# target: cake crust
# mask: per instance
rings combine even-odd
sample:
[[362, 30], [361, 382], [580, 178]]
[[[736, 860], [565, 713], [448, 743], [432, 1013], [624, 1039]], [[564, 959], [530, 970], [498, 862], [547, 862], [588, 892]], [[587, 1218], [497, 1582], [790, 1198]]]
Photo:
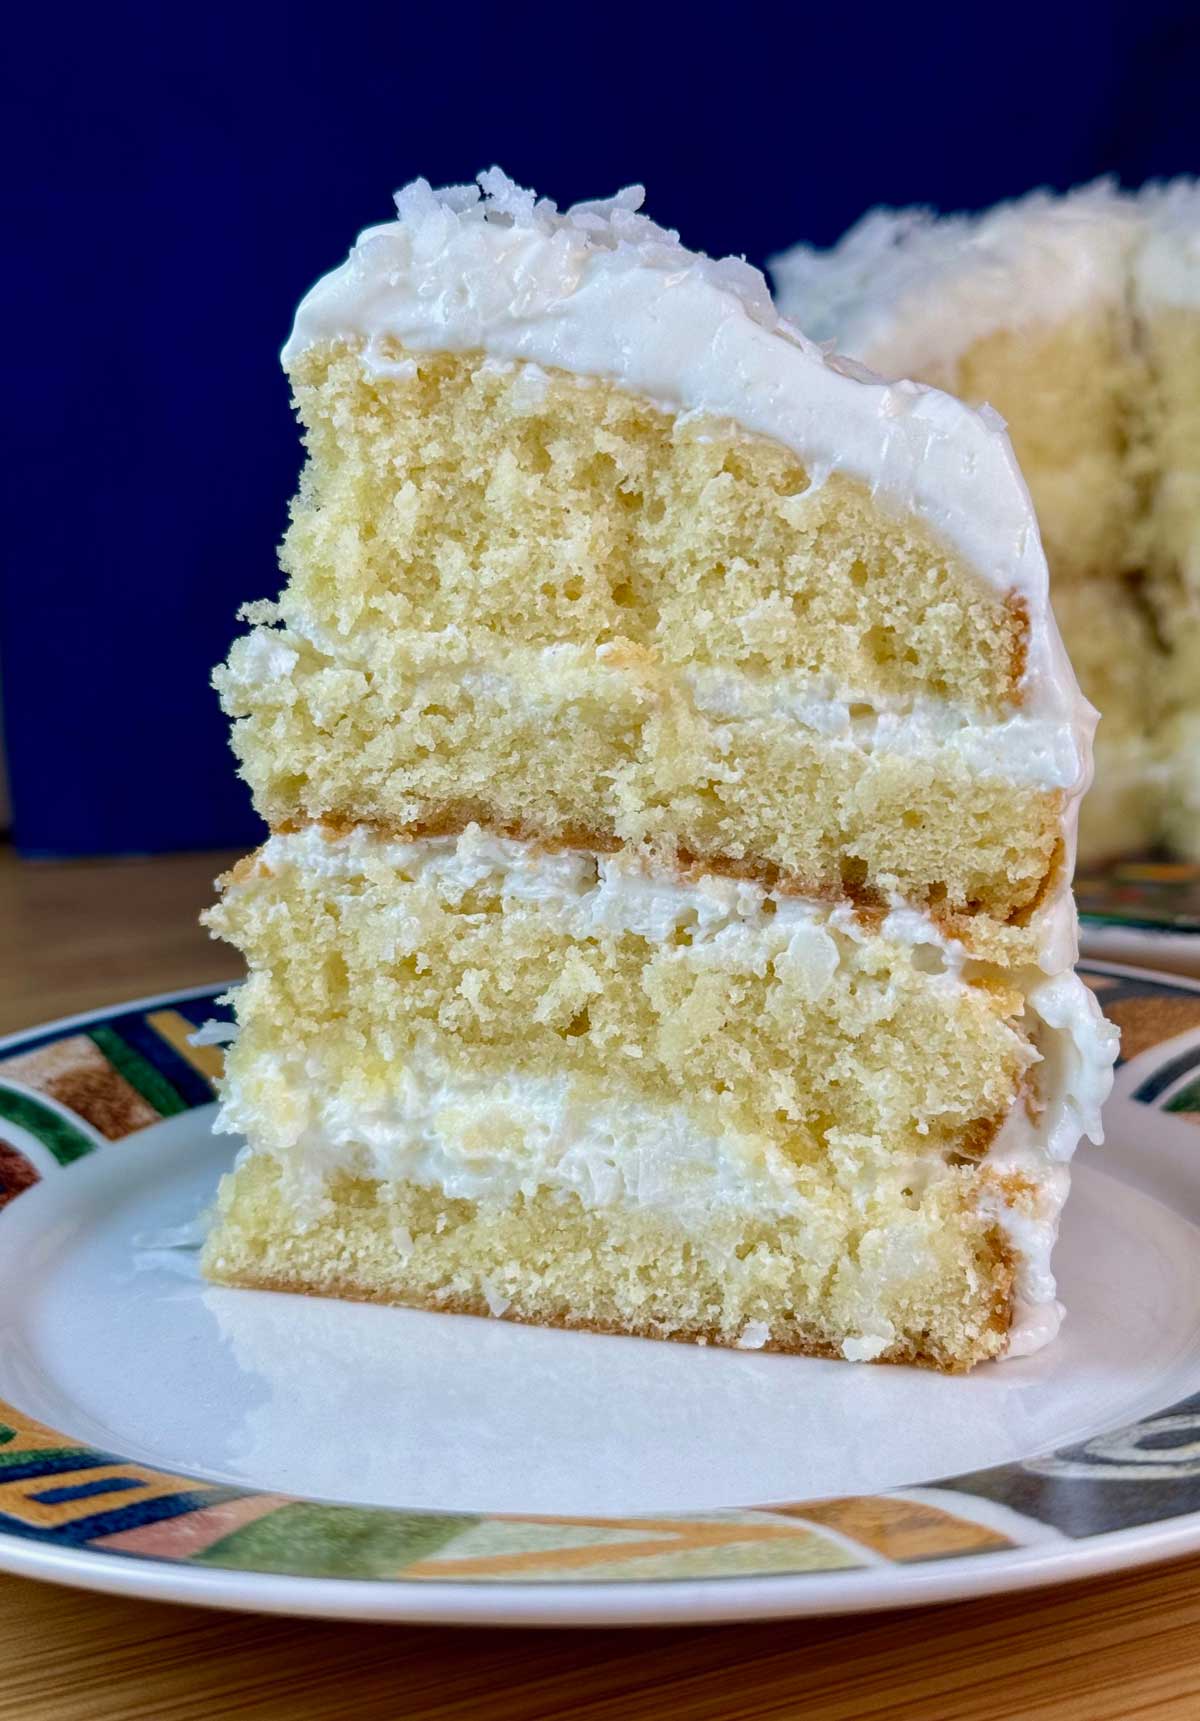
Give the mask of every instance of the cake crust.
[[[207, 1275], [213, 1282], [236, 1288], [325, 1297], [384, 1306], [412, 1308], [426, 1312], [483, 1318], [570, 1331], [745, 1350], [840, 1361], [845, 1360], [840, 1344], [809, 1338], [768, 1338], [753, 1347], [741, 1345], [714, 1325], [684, 1327], [666, 1332], [648, 1324], [599, 1321], [566, 1313], [524, 1313], [513, 1308], [495, 1311], [482, 1296], [384, 1293], [349, 1279], [319, 1280], [257, 1274], [252, 1270], [225, 1272], [213, 1269]], [[952, 1356], [926, 1349], [916, 1342], [904, 1341], [873, 1357], [860, 1359], [871, 1363], [914, 1366], [941, 1373], [965, 1374], [981, 1359]], [[989, 1320], [989, 1331], [1002, 1339], [1012, 1322], [1011, 1290], [1001, 1288], [1006, 1277], [1011, 1287], [1012, 1269], [1010, 1260], [997, 1278], [996, 1308]], [[1000, 1347], [987, 1347], [984, 1356], [997, 1355]]]

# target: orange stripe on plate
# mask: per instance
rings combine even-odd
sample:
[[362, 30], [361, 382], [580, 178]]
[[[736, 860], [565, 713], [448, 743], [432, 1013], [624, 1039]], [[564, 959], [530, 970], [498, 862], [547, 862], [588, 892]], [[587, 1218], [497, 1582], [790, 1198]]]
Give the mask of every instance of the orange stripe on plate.
[[828, 1499], [774, 1510], [834, 1531], [860, 1543], [891, 1560], [907, 1562], [1008, 1548], [1016, 1545], [1002, 1533], [931, 1505], [887, 1496], [860, 1496]]
[[89, 1545], [162, 1558], [186, 1559], [202, 1552], [227, 1536], [290, 1502], [287, 1496], [257, 1494], [196, 1509], [180, 1516], [96, 1539]]
[[[499, 1574], [539, 1568], [570, 1568], [684, 1553], [707, 1547], [785, 1540], [810, 1543], [821, 1540], [817, 1531], [786, 1525], [748, 1525], [732, 1526], [704, 1523], [672, 1526], [679, 1533], [637, 1541], [612, 1541], [559, 1548], [547, 1547], [513, 1553], [421, 1560], [403, 1568], [403, 1577], [426, 1578]], [[605, 1527], [617, 1527], [610, 1520]]]
[[186, 1062], [211, 1081], [222, 1076], [224, 1061], [222, 1047], [212, 1045], [194, 1046], [189, 1043], [189, 1037], [196, 1032], [195, 1026], [175, 1010], [163, 1010], [149, 1014], [146, 1019], [149, 1023]]

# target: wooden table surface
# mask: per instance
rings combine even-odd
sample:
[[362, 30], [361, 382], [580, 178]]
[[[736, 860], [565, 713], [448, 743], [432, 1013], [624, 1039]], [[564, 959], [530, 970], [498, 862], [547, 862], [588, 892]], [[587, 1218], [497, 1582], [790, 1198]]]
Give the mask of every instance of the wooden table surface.
[[[807, 1721], [916, 1717], [920, 1721], [1123, 1721], [1132, 1717], [1200, 1717], [1200, 1557], [1136, 1573], [1028, 1595], [867, 1617], [692, 1629], [546, 1632], [332, 1624], [240, 1616], [79, 1593], [0, 1575], [0, 1721], [201, 1721], [229, 1717], [422, 1721], [426, 1718], [702, 1718], [729, 1721], [801, 1716]], [[223, 855], [187, 856], [148, 861], [23, 865], [0, 851], [0, 1032], [169, 987], [224, 978], [232, 969], [229, 954], [207, 940], [194, 923]]]

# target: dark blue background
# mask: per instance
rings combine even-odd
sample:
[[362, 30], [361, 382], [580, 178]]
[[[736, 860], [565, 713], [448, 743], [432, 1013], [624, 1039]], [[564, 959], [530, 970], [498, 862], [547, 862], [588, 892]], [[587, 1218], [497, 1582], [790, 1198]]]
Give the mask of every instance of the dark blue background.
[[649, 212], [697, 248], [763, 257], [803, 236], [825, 243], [875, 201], [973, 208], [1044, 183], [1062, 188], [1108, 170], [1127, 181], [1200, 169], [1200, 31], [1195, 3], [863, 7], [519, 8], [330, 5], [26, 11], [10, 67], [5, 345], [8, 452], [0, 638], [16, 837], [27, 853], [135, 851], [253, 841], [257, 825], [234, 771], [207, 672], [233, 637], [238, 603], [278, 589], [274, 557], [300, 455], [277, 357], [296, 300], [316, 275], [340, 260], [358, 228], [390, 215], [390, 191], [413, 175], [458, 182], [493, 162], [562, 203], [644, 181]]

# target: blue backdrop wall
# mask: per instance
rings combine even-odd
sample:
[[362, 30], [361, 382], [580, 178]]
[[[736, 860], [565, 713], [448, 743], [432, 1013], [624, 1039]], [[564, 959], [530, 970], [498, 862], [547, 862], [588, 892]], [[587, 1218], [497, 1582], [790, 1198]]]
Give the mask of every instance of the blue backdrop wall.
[[460, 182], [492, 162], [563, 202], [644, 181], [649, 211], [695, 247], [762, 258], [801, 237], [827, 242], [875, 201], [973, 209], [1044, 183], [1062, 188], [1106, 171], [1129, 182], [1200, 169], [1200, 25], [1194, 0], [992, 6], [633, 8], [357, 5], [26, 10], [11, 62], [6, 346], [8, 453], [0, 646], [15, 834], [26, 853], [130, 852], [254, 841], [258, 827], [233, 767], [207, 672], [233, 636], [239, 603], [277, 590], [275, 552], [300, 454], [277, 357], [296, 299], [366, 224], [389, 216], [391, 190], [415, 175]]

